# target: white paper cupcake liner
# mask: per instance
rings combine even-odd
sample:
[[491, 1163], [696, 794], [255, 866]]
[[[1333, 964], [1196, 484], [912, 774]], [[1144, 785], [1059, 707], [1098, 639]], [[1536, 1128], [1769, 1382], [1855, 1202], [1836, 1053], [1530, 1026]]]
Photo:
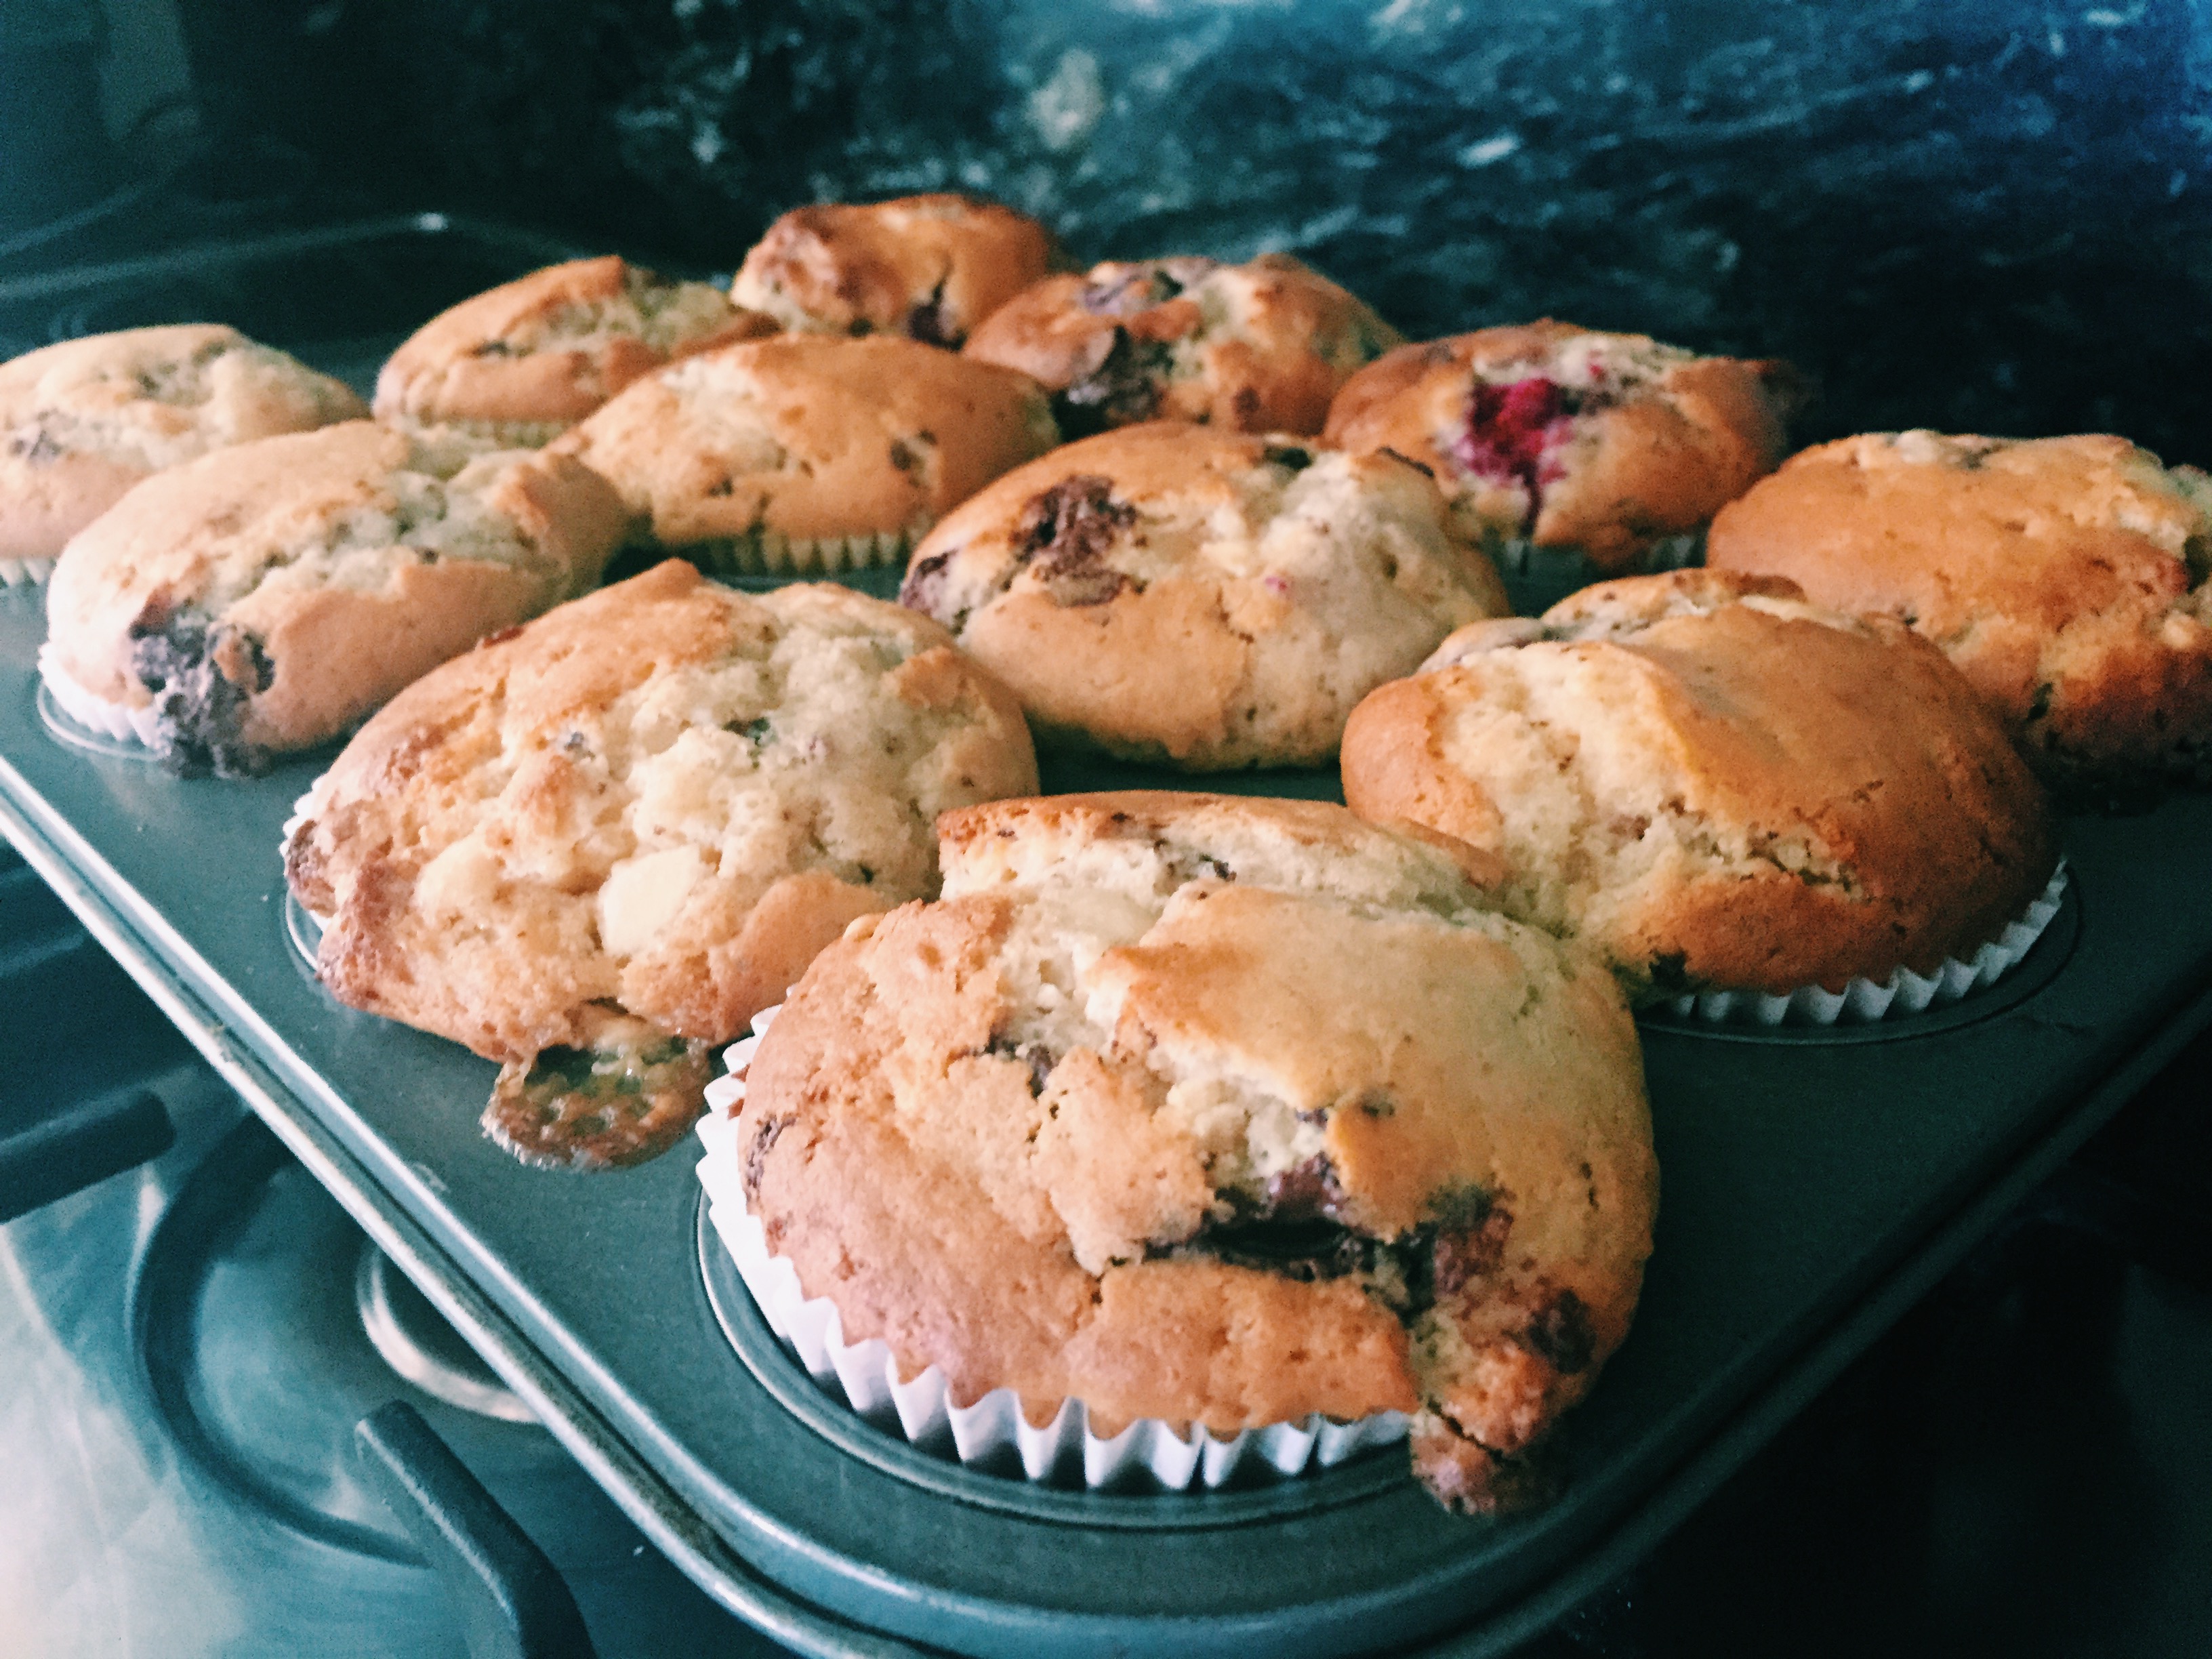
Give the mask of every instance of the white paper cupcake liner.
[[88, 691], [66, 672], [51, 641], [41, 646], [37, 664], [42, 682], [62, 712], [82, 726], [121, 742], [135, 743], [150, 749], [158, 747], [159, 714], [154, 703], [137, 708], [101, 698]]
[[1853, 978], [1840, 993], [1812, 985], [1786, 994], [1724, 990], [1685, 994], [1662, 1006], [1677, 1017], [1711, 1024], [1753, 1024], [1764, 1026], [1824, 1026], [1870, 1023], [1952, 1004], [1994, 983], [2025, 957], [2058, 912], [2069, 876], [2062, 860], [2041, 895], [2029, 904], [2023, 915], [1967, 959], [1948, 958], [1929, 976], [1900, 967], [1880, 984], [1864, 978]]
[[42, 586], [46, 582], [57, 562], [52, 557], [0, 558], [0, 586]]
[[1042, 1426], [1028, 1422], [1012, 1389], [997, 1389], [965, 1407], [953, 1405], [944, 1372], [933, 1364], [913, 1378], [902, 1378], [888, 1345], [878, 1338], [848, 1345], [837, 1309], [827, 1297], [806, 1298], [791, 1261], [769, 1252], [763, 1226], [748, 1211], [735, 1136], [735, 1116], [744, 1094], [744, 1072], [775, 1009], [755, 1017], [753, 1033], [726, 1051], [730, 1074], [710, 1084], [697, 1133], [707, 1151], [696, 1170], [710, 1201], [709, 1218], [771, 1330], [795, 1353], [818, 1385], [838, 1391], [857, 1413], [923, 1449], [996, 1471], [1017, 1466], [1030, 1481], [1071, 1481], [1079, 1471], [1086, 1487], [1099, 1488], [1152, 1480], [1170, 1490], [1219, 1486], [1242, 1473], [1265, 1468], [1284, 1478], [1337, 1463], [1359, 1451], [1401, 1439], [1407, 1419], [1395, 1412], [1340, 1424], [1318, 1414], [1218, 1438], [1194, 1425], [1187, 1436], [1161, 1419], [1139, 1419], [1109, 1437], [1093, 1431], [1084, 1404], [1068, 1399]]

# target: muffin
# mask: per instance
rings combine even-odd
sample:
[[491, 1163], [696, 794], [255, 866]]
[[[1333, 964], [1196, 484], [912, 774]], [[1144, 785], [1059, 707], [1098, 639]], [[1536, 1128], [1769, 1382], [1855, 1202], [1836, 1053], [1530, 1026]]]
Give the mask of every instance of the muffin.
[[1042, 392], [1026, 377], [893, 336], [848, 339], [789, 334], [690, 357], [636, 384], [552, 447], [605, 475], [646, 524], [656, 545], [714, 568], [739, 572], [830, 571], [896, 562], [939, 518], [996, 477], [1053, 447], [1058, 436]]
[[548, 1162], [618, 1161], [633, 1149], [608, 1146], [592, 1079], [637, 1075], [654, 1054], [698, 1062], [683, 1111], [653, 1127], [656, 1151], [695, 1111], [708, 1045], [729, 1041], [853, 918], [933, 892], [938, 877], [933, 820], [943, 810], [1036, 789], [1034, 752], [1012, 698], [923, 617], [839, 587], [801, 585], [750, 598], [702, 580], [690, 567], [672, 561], [495, 637], [412, 685], [363, 727], [306, 799], [284, 853], [291, 891], [325, 923], [317, 971], [343, 1002], [447, 1036], [508, 1066], [491, 1127], [507, 1143]]
[[834, 1300], [848, 1340], [884, 1340], [905, 1375], [939, 1366], [956, 1401], [1010, 1388], [1032, 1423], [1072, 1397], [1101, 1431], [1152, 1419], [1224, 1434], [1310, 1414], [1411, 1413], [1415, 1471], [1455, 1507], [1490, 1510], [1540, 1494], [1540, 1443], [1626, 1335], [1649, 1251], [1657, 1187], [1637, 1037], [1617, 986], [1580, 951], [1493, 913], [1452, 851], [1365, 826], [1334, 805], [1136, 793], [1011, 802], [948, 815], [939, 824], [945, 896], [859, 922], [814, 963], [757, 1048], [734, 1138], [747, 1203], [808, 1294]]
[[389, 358], [379, 375], [374, 408], [378, 419], [411, 427], [451, 426], [507, 447], [541, 446], [582, 419], [639, 378], [678, 358], [775, 331], [775, 319], [737, 306], [709, 283], [671, 281], [611, 255], [554, 264], [464, 301], [424, 325]]
[[1449, 533], [1444, 501], [1421, 471], [1391, 455], [1356, 457], [1307, 447], [1296, 440], [1161, 422], [1072, 443], [1001, 479], [946, 519], [915, 550], [901, 598], [938, 620], [1020, 696], [1042, 744], [1203, 769], [1322, 763], [1334, 754], [1351, 708], [1376, 684], [1410, 671], [1454, 626], [1510, 611], [1495, 570]]
[[1054, 259], [1054, 238], [1038, 222], [994, 203], [940, 192], [866, 204], [825, 204], [797, 208], [777, 219], [748, 254], [731, 288], [735, 303], [769, 314], [787, 329], [850, 335], [899, 333], [926, 343], [957, 349], [986, 317], [1049, 271]]
[[1054, 413], [1071, 436], [1158, 419], [1212, 423], [1246, 432], [1319, 433], [1336, 391], [1353, 372], [1400, 343], [1401, 337], [1360, 301], [1287, 255], [1270, 254], [1237, 266], [1196, 256], [1100, 264], [1085, 273], [1048, 276], [995, 311], [969, 338], [967, 356], [1024, 372], [1053, 391]]
[[1417, 676], [1380, 688], [1352, 714], [1342, 750], [1346, 799], [1364, 818], [1419, 824], [1499, 855], [1509, 872], [1501, 890], [1510, 912], [1583, 942], [1606, 958], [1639, 998], [1714, 988], [1774, 994], [1886, 978], [1900, 965], [1923, 975], [1998, 936], [2046, 885], [2057, 861], [2054, 832], [2042, 792], [1995, 720], [1938, 651], [1893, 621], [1850, 618], [1811, 605], [1789, 582], [1705, 570], [1609, 581], [1585, 590], [1537, 619], [1478, 625], [1449, 639]]
[[1897, 618], [1939, 646], [2008, 725], [2033, 764], [2068, 792], [2135, 794], [2165, 776], [2212, 777], [2212, 480], [2192, 466], [2172, 467], [2117, 436], [2016, 441], [1910, 432], [1851, 437], [1798, 454], [1715, 520], [1709, 554], [1715, 567], [1786, 576], [1824, 605]]
[[625, 513], [611, 488], [578, 463], [532, 453], [429, 445], [372, 422], [359, 421], [228, 447], [149, 477], [66, 546], [52, 578], [43, 670], [70, 711], [103, 726], [119, 720], [178, 769], [252, 774], [276, 754], [310, 748], [341, 733], [407, 684], [487, 634], [522, 621], [592, 585], [624, 533]]
[[1595, 573], [1621, 572], [1642, 561], [1686, 563], [1712, 514], [1772, 468], [1782, 453], [1785, 422], [1802, 393], [1795, 373], [1781, 363], [1699, 356], [1640, 335], [1598, 333], [1548, 319], [1523, 326], [1499, 327], [1400, 348], [1351, 378], [1328, 410], [1325, 441], [1359, 453], [1389, 448], [1431, 469], [1451, 501], [1461, 534], [1516, 564], [1533, 548], [1583, 556]]
[[0, 364], [0, 568], [41, 580], [66, 542], [146, 477], [219, 448], [266, 436], [308, 430], [367, 413], [357, 397], [343, 384], [223, 325], [189, 325], [132, 330], [62, 342]]

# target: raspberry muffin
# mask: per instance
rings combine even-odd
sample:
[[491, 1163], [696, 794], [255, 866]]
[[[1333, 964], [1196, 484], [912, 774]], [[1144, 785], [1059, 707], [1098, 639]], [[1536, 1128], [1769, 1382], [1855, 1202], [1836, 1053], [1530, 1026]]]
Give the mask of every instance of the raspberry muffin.
[[1894, 617], [1938, 645], [2007, 723], [2035, 767], [2070, 793], [2135, 796], [2167, 775], [2212, 780], [2212, 479], [2191, 466], [2163, 467], [2157, 457], [2118, 437], [2098, 435], [2016, 441], [1920, 432], [1859, 435], [1801, 453], [1715, 520], [1709, 556], [1716, 567], [1785, 576], [1825, 605]]
[[795, 333], [691, 356], [637, 383], [552, 447], [606, 476], [644, 523], [653, 544], [715, 569], [741, 573], [831, 571], [896, 563], [940, 516], [1002, 474], [1050, 448], [1059, 438], [1042, 392], [1027, 377], [891, 335], [854, 339]]
[[2057, 860], [2054, 830], [2042, 792], [1996, 720], [1935, 647], [1887, 619], [1856, 620], [1812, 605], [1786, 580], [1687, 570], [1589, 587], [1536, 619], [1480, 625], [1452, 636], [1415, 677], [1380, 688], [1352, 714], [1342, 750], [1346, 800], [1364, 818], [1416, 823], [1498, 855], [1509, 872], [1501, 890], [1511, 912], [1583, 941], [1604, 957], [1640, 998], [1715, 988], [1774, 994], [1886, 978], [1900, 965], [1923, 975], [1998, 936], [2046, 886]]
[[1042, 223], [997, 204], [961, 195], [939, 193], [903, 198], [871, 204], [824, 204], [795, 209], [779, 218], [747, 256], [731, 288], [735, 303], [770, 315], [785, 328], [851, 335], [886, 332], [957, 349], [992, 312], [1047, 275], [1054, 262], [1054, 240]]
[[0, 364], [0, 571], [42, 579], [66, 542], [146, 477], [220, 448], [267, 436], [308, 430], [366, 414], [359, 398], [343, 384], [224, 325], [188, 325], [132, 330], [63, 342]]
[[1318, 1412], [1338, 1419], [1409, 1413], [1414, 1471], [1454, 1508], [1491, 1510], [1542, 1495], [1542, 1441], [1626, 1334], [1650, 1248], [1657, 1182], [1637, 1037], [1619, 989], [1592, 958], [1493, 912], [1453, 852], [1364, 825], [1338, 806], [1319, 804], [1139, 793], [1012, 802], [951, 814], [939, 824], [945, 896], [859, 922], [811, 967], [757, 1048], [735, 1135], [748, 1205], [807, 1293], [835, 1301], [847, 1341], [885, 1340], [905, 1375], [940, 1366], [956, 1402], [1011, 1388], [1034, 1423], [1074, 1398], [1102, 1434], [1139, 1419], [1196, 1425], [1218, 1437]]
[[338, 735], [416, 678], [492, 632], [522, 621], [592, 586], [622, 538], [627, 517], [611, 488], [578, 463], [532, 453], [431, 445], [368, 421], [228, 447], [149, 477], [68, 544], [52, 574], [43, 670], [65, 708], [100, 726], [119, 720], [179, 770], [252, 774], [276, 754], [311, 748]]
[[1773, 467], [1782, 453], [1785, 421], [1802, 395], [1796, 374], [1780, 363], [1703, 356], [1637, 335], [1598, 333], [1548, 319], [1523, 326], [1499, 327], [1398, 349], [1353, 377], [1337, 395], [1327, 418], [1326, 441], [1360, 453], [1389, 448], [1431, 469], [1450, 500], [1462, 535], [1517, 565], [1532, 548], [1583, 556], [1597, 573], [1617, 573], [1647, 559], [1686, 563], [1711, 515]]
[[1390, 455], [1355, 457], [1223, 428], [1162, 422], [1121, 429], [1065, 447], [1000, 480], [947, 519], [917, 548], [901, 597], [939, 621], [1020, 696], [1043, 744], [1202, 769], [1323, 763], [1334, 753], [1347, 714], [1370, 689], [1412, 668], [1456, 625], [1510, 611], [1495, 570], [1449, 533], [1444, 502], [1421, 471]]
[[507, 447], [541, 446], [587, 416], [635, 380], [675, 359], [775, 331], [775, 319], [734, 305], [712, 283], [672, 281], [613, 256], [574, 260], [544, 269], [466, 300], [426, 324], [395, 352], [379, 374], [374, 410], [379, 419], [414, 427], [451, 426]]
[[1048, 276], [995, 312], [969, 338], [966, 355], [1027, 373], [1052, 391], [1055, 414], [1071, 436], [1156, 419], [1215, 423], [1243, 432], [1319, 433], [1334, 396], [1349, 376], [1403, 338], [1361, 301], [1289, 256], [1272, 253], [1237, 266], [1194, 256], [1100, 264], [1085, 273]]
[[291, 890], [325, 925], [317, 967], [342, 1001], [452, 1038], [507, 1065], [487, 1125], [504, 1144], [548, 1163], [623, 1162], [665, 1147], [694, 1117], [712, 1045], [730, 1041], [853, 919], [934, 891], [938, 812], [1036, 788], [1031, 743], [1012, 698], [924, 617], [837, 586], [797, 586], [750, 598], [706, 581], [673, 561], [495, 637], [415, 684], [363, 727], [305, 800], [284, 853]]

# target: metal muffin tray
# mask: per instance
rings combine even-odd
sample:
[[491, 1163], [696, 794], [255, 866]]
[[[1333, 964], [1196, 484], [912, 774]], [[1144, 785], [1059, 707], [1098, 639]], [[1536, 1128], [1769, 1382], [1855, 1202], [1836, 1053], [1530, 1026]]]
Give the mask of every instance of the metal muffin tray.
[[[1337, 1655], [1430, 1644], [1436, 1653], [1494, 1654], [1525, 1638], [1649, 1549], [2212, 1016], [2212, 906], [2196, 896], [2212, 842], [2212, 794], [2181, 794], [2141, 817], [2072, 821], [2064, 836], [2074, 877], [2063, 909], [2025, 963], [1996, 988], [1948, 1009], [1872, 1027], [1773, 1033], [1646, 1023], [1645, 1049], [1663, 1185], [1656, 1250], [1633, 1333], [1561, 1436], [1569, 1479], [1560, 1499], [1536, 1513], [1486, 1521], [1449, 1516], [1412, 1483], [1396, 1448], [1295, 1482], [1181, 1495], [1048, 1490], [959, 1468], [878, 1432], [824, 1397], [766, 1333], [703, 1224], [690, 1146], [632, 1171], [578, 1176], [524, 1169], [477, 1132], [494, 1068], [448, 1042], [339, 1006], [313, 981], [292, 939], [277, 852], [280, 825], [327, 757], [308, 757], [252, 781], [173, 778], [142, 756], [75, 740], [35, 685], [43, 597], [24, 586], [0, 592], [0, 829], [188, 1036], [661, 1547], [723, 1604], [805, 1653], [858, 1656], [940, 1650], [981, 1655]], [[444, 257], [455, 228], [430, 219], [362, 228], [352, 258], [377, 258], [380, 240]], [[1137, 769], [1048, 767], [1048, 789], [1188, 783]], [[1332, 796], [1334, 775], [1306, 772], [1207, 780], [1243, 793]], [[477, 287], [534, 262], [492, 242], [469, 246]], [[365, 362], [275, 331], [277, 343], [343, 370]], [[389, 322], [395, 334], [454, 294]]]

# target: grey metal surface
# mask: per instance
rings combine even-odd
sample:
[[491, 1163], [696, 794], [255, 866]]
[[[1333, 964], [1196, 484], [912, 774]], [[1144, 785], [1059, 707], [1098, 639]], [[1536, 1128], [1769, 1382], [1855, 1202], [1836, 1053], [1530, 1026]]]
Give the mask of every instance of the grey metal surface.
[[[172, 780], [139, 761], [97, 757], [56, 743], [39, 720], [27, 672], [39, 632], [35, 599], [0, 598], [0, 817], [65, 867], [128, 931], [122, 951], [190, 1004], [201, 1040], [242, 1057], [264, 1081], [267, 1111], [342, 1152], [370, 1204], [412, 1226], [487, 1323], [502, 1327], [579, 1443], [633, 1453], [654, 1483], [754, 1568], [799, 1595], [866, 1624], [980, 1653], [1237, 1651], [1263, 1638], [1277, 1652], [1346, 1652], [1499, 1615], [1478, 1651], [1506, 1639], [1510, 1608], [1624, 1521], [1724, 1425], [1759, 1397], [1781, 1399], [1818, 1338], [2033, 1147], [2095, 1115], [2100, 1088], [2212, 974], [2212, 914], [2166, 898], [2212, 836], [2212, 799], [2184, 796], [2148, 817], [2071, 826], [2081, 924], [2069, 958], [2060, 936], [2030, 966], [2050, 982], [2008, 1008], [1876, 1043], [1745, 1043], [1654, 1030], [1646, 1043], [1667, 1194], [1638, 1328], [1567, 1433], [1575, 1479], [1563, 1501], [1539, 1515], [1492, 1522], [1450, 1519], [1406, 1481], [1316, 1491], [1313, 1504], [1257, 1520], [1228, 1498], [1079, 1498], [1120, 1525], [986, 1508], [838, 1449], [782, 1407], [732, 1351], [708, 1309], [695, 1252], [696, 1199], [686, 1154], [619, 1175], [571, 1178], [523, 1170], [477, 1137], [474, 1122], [493, 1069], [446, 1043], [336, 1006], [301, 969], [284, 934], [276, 829], [315, 768], [310, 760], [248, 784]], [[686, 1564], [732, 1603], [748, 1593], [693, 1537]], [[804, 1638], [820, 1650], [859, 1650], [862, 1640], [827, 1625]]]

